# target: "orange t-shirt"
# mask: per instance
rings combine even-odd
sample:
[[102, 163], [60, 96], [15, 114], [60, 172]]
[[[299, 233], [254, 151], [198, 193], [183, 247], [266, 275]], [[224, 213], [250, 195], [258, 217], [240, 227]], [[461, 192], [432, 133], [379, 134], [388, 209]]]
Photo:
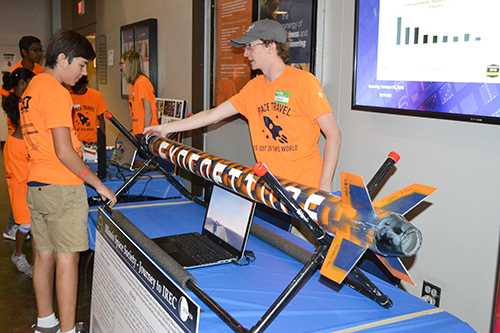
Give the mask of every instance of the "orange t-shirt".
[[15, 137], [9, 136], [6, 140], [4, 148], [4, 154], [7, 182], [12, 210], [13, 212], [14, 218], [17, 224], [31, 224], [29, 208], [26, 201], [27, 189], [28, 188], [26, 178], [28, 170], [28, 162], [29, 158], [26, 147], [23, 140]]
[[83, 185], [83, 180], [79, 178], [64, 165], [56, 155], [51, 129], [55, 128], [66, 127], [70, 129], [72, 145], [77, 153], [81, 156], [81, 145], [73, 126], [72, 115], [72, 100], [68, 91], [50, 74], [43, 73], [33, 78], [21, 99], [20, 104], [21, 122], [24, 140], [30, 157], [27, 180], [56, 185]]
[[[9, 117], [7, 117], [8, 134], [10, 135], [15, 131], [15, 127], [11, 122]], [[42, 73], [44, 69], [45, 68], [35, 63], [34, 67], [33, 72], [36, 75]], [[8, 97], [10, 92], [14, 92], [14, 88], [10, 91], [5, 90], [2, 85], [1, 87], [0, 85], [0, 94], [6, 97]], [[23, 67], [21, 59], [16, 65], [9, 70], [9, 72], [13, 72], [15, 69]]]
[[159, 125], [156, 104], [156, 99], [153, 86], [147, 77], [142, 75], [137, 78], [134, 85], [130, 84], [129, 97], [129, 106], [131, 114], [133, 135], [142, 134], [144, 127], [144, 119], [145, 113], [142, 100], [143, 98], [150, 102], [152, 111], [152, 118], [151, 125]]
[[78, 139], [85, 143], [97, 143], [97, 127], [99, 123], [98, 116], [101, 115], [108, 110], [101, 93], [96, 90], [88, 87], [85, 94], [80, 95], [70, 92], [71, 97], [73, 101], [73, 124], [78, 134]]
[[[34, 66], [33, 73], [36, 75], [42, 73], [45, 68], [35, 63]], [[3, 87], [0, 87], [0, 94], [6, 97], [8, 97], [9, 93], [14, 91], [13, 89], [10, 91], [5, 90]], [[9, 70], [9, 72], [13, 72], [15, 69], [24, 67], [22, 64], [22, 60], [20, 60], [16, 65]]]
[[320, 128], [315, 119], [332, 111], [319, 82], [311, 73], [289, 66], [278, 78], [271, 82], [267, 82], [262, 74], [247, 83], [239, 93], [229, 99], [230, 103], [244, 116], [248, 119], [253, 148], [257, 160], [265, 163], [271, 172], [277, 176], [309, 186], [318, 187], [321, 176], [323, 163], [318, 145]]

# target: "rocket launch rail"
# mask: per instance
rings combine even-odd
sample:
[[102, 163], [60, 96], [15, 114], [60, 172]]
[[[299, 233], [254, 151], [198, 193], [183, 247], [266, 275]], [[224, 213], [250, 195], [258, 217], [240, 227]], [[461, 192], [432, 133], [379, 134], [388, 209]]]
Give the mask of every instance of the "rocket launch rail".
[[[339, 205], [340, 199], [325, 192], [283, 179], [276, 179], [262, 163], [257, 163], [253, 169], [206, 153], [171, 140], [150, 135], [134, 137], [108, 112], [105, 116], [137, 147], [139, 155], [145, 160], [144, 165], [117, 191], [117, 195], [126, 191], [136, 182], [138, 177], [152, 163], [183, 196], [204, 206], [204, 202], [194, 196], [166, 170], [159, 164], [156, 158], [162, 158], [196, 175], [256, 201], [261, 202], [277, 210], [282, 211], [300, 220], [311, 232], [320, 244], [313, 254], [258, 225], [254, 224], [251, 230], [252, 234], [301, 262], [304, 266], [255, 326], [248, 330], [242, 326], [196, 284], [196, 279], [179, 265], [172, 265], [173, 258], [168, 258], [169, 265], [159, 265], [184, 288], [193, 292], [235, 332], [263, 332], [279, 314], [321, 264], [326, 265], [332, 241], [351, 241], [343, 236], [329, 220], [336, 211], [325, 211], [324, 206]], [[360, 257], [368, 247], [386, 258], [379, 257], [389, 270], [398, 278], [406, 278], [405, 270], [397, 256], [413, 256], [418, 250], [421, 243], [421, 233], [400, 215], [411, 209], [435, 189], [420, 185], [425, 189], [418, 188], [419, 198], [409, 200], [405, 197], [388, 200], [384, 198], [383, 204], [390, 207], [398, 206], [397, 213], [387, 212], [380, 214], [371, 213], [361, 190], [362, 202], [354, 202], [354, 198], [357, 194], [357, 178], [353, 178], [351, 192], [342, 190], [342, 203], [362, 212], [361, 217], [368, 216], [376, 225], [368, 224], [363, 227], [364, 233], [370, 232], [370, 245], [364, 240], [356, 240], [362, 247]], [[343, 283], [386, 308], [392, 308], [392, 301], [356, 267], [357, 257], [350, 268], [330, 278], [336, 282]], [[370, 199], [400, 157], [392, 152], [367, 186], [362, 186], [368, 197], [369, 206], [373, 209]], [[146, 251], [151, 245], [148, 239], [131, 237]], [[400, 192], [415, 194], [414, 187], [408, 187]], [[346, 187], [351, 175], [343, 176], [343, 186]], [[113, 214], [108, 201], [104, 209]], [[353, 281], [346, 276], [350, 273], [357, 282]], [[400, 234], [394, 236], [394, 229], [399, 230]], [[337, 248], [342, 249], [343, 243], [337, 243]], [[352, 196], [347, 199], [352, 200], [345, 203], [344, 197]], [[127, 220], [123, 215], [118, 220]], [[383, 209], [376, 207], [378, 213]]]

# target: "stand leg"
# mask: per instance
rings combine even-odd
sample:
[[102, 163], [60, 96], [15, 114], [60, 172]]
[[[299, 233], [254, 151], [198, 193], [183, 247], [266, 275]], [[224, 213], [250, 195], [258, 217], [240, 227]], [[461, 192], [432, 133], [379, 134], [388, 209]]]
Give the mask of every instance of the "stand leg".
[[263, 332], [272, 322], [296, 294], [304, 284], [305, 284], [321, 263], [329, 248], [325, 246], [319, 246], [314, 254], [309, 261], [304, 266], [294, 279], [283, 292], [258, 322], [249, 332]]
[[[130, 142], [135, 145], [138, 150], [139, 156], [146, 161], [140, 170], [144, 170], [144, 165], [147, 164], [146, 168], [152, 163], [167, 179], [181, 194], [190, 200], [199, 204], [205, 206], [205, 203], [201, 200], [192, 195], [184, 186], [173, 177], [171, 173], [164, 169], [157, 160], [155, 156], [151, 154], [138, 142], [136, 138], [129, 133], [117, 119], [113, 117], [111, 113], [107, 113], [106, 118], [112, 122], [116, 126], [119, 131], [123, 133]], [[176, 136], [177, 132], [172, 135]], [[110, 203], [108, 201], [107, 205]], [[135, 184], [136, 178], [134, 182]]]
[[[304, 224], [313, 234], [321, 245], [322, 245], [329, 249], [332, 239], [332, 237], [324, 232], [324, 230], [315, 223], [304, 210], [290, 195], [270, 172], [264, 164], [259, 161], [253, 168], [254, 172], [264, 180], [286, 206], [290, 212]], [[392, 301], [384, 294], [355, 266], [351, 271], [358, 281], [368, 293], [370, 296], [369, 298], [376, 301], [381, 306], [390, 308], [392, 305]], [[355, 288], [353, 289], [358, 291], [360, 290]], [[363, 293], [366, 297], [366, 293]]]

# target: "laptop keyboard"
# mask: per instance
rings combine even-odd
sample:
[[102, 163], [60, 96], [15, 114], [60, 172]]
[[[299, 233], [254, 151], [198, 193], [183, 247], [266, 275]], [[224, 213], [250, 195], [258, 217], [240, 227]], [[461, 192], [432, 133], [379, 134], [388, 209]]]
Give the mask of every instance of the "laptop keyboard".
[[203, 237], [197, 237], [192, 234], [182, 234], [180, 235], [173, 236], [174, 241], [173, 244], [182, 249], [182, 251], [189, 255], [191, 257], [199, 264], [209, 263], [231, 258], [230, 254], [219, 252], [203, 241]]

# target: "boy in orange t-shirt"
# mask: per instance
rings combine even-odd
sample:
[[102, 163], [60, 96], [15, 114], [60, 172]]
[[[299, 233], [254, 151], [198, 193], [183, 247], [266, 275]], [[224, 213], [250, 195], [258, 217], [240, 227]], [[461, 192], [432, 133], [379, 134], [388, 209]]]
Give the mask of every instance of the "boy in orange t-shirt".
[[[287, 32], [280, 23], [274, 20], [264, 19], [251, 24], [243, 36], [230, 40], [233, 47], [245, 49], [242, 55], [248, 59], [252, 70], [261, 70], [262, 74], [249, 81], [242, 90], [228, 100], [212, 109], [199, 112], [193, 116], [179, 121], [145, 128], [144, 133], [151, 131], [156, 135], [165, 136], [169, 133], [190, 130], [210, 125], [237, 114], [243, 115], [248, 121], [253, 148], [256, 159], [265, 163], [274, 175], [325, 191], [330, 192], [334, 173], [339, 155], [341, 140], [341, 132], [334, 118], [333, 113], [319, 82], [313, 75], [287, 65], [289, 54], [289, 40]], [[320, 131], [325, 135], [324, 155], [322, 159], [318, 145]]]
[[72, 85], [70, 94], [73, 101], [73, 123], [78, 135], [78, 139], [85, 144], [89, 145], [97, 144], [97, 126], [105, 135], [105, 124], [103, 115], [108, 109], [100, 92], [94, 89], [87, 87], [88, 81], [87, 77], [85, 74], [73, 87]]
[[[334, 118], [333, 113], [319, 82], [312, 74], [301, 71], [288, 65], [290, 40], [287, 32], [280, 23], [274, 20], [264, 19], [252, 23], [242, 36], [231, 40], [233, 47], [244, 49], [243, 56], [248, 59], [252, 70], [261, 70], [262, 74], [249, 81], [241, 91], [215, 108], [197, 113], [193, 116], [179, 121], [144, 128], [144, 134], [151, 130], [155, 135], [165, 136], [169, 133], [190, 130], [214, 124], [222, 120], [238, 114], [243, 115], [248, 121], [254, 154], [257, 160], [265, 163], [271, 172], [277, 176], [325, 191], [330, 193], [341, 144], [341, 132]], [[325, 137], [324, 153], [322, 159], [318, 143], [321, 131]], [[302, 223], [297, 223], [298, 228], [306, 229]]]
[[[19, 50], [21, 54], [22, 59], [8, 71], [12, 72], [18, 68], [25, 68], [33, 72], [35, 75], [41, 73], [45, 68], [39, 65], [42, 58], [43, 52], [40, 39], [36, 37], [32, 36], [23, 36], [19, 42]], [[1, 87], [0, 87], [0, 94], [3, 96], [8, 97], [9, 93], [14, 90], [8, 91]]]
[[[90, 172], [81, 157], [81, 146], [72, 122], [72, 102], [69, 92], [63, 87], [62, 83], [72, 86], [86, 73], [86, 65], [95, 57], [95, 53], [89, 41], [83, 36], [73, 31], [59, 29], [50, 40], [46, 55], [46, 70], [33, 78], [21, 99], [21, 120], [24, 140], [30, 156], [27, 179], [28, 183], [27, 203], [30, 209], [32, 236], [36, 245], [33, 273], [33, 283], [35, 291], [38, 313], [37, 324], [33, 327], [36, 333], [50, 330], [71, 333], [75, 332], [75, 322], [78, 280], [79, 253], [88, 249], [87, 221], [88, 217], [88, 205], [84, 181], [92, 185], [104, 200], [110, 199], [112, 207], [116, 201], [115, 193], [104, 185], [94, 173]], [[60, 323], [55, 316], [53, 305], [54, 287], [54, 272]]]

